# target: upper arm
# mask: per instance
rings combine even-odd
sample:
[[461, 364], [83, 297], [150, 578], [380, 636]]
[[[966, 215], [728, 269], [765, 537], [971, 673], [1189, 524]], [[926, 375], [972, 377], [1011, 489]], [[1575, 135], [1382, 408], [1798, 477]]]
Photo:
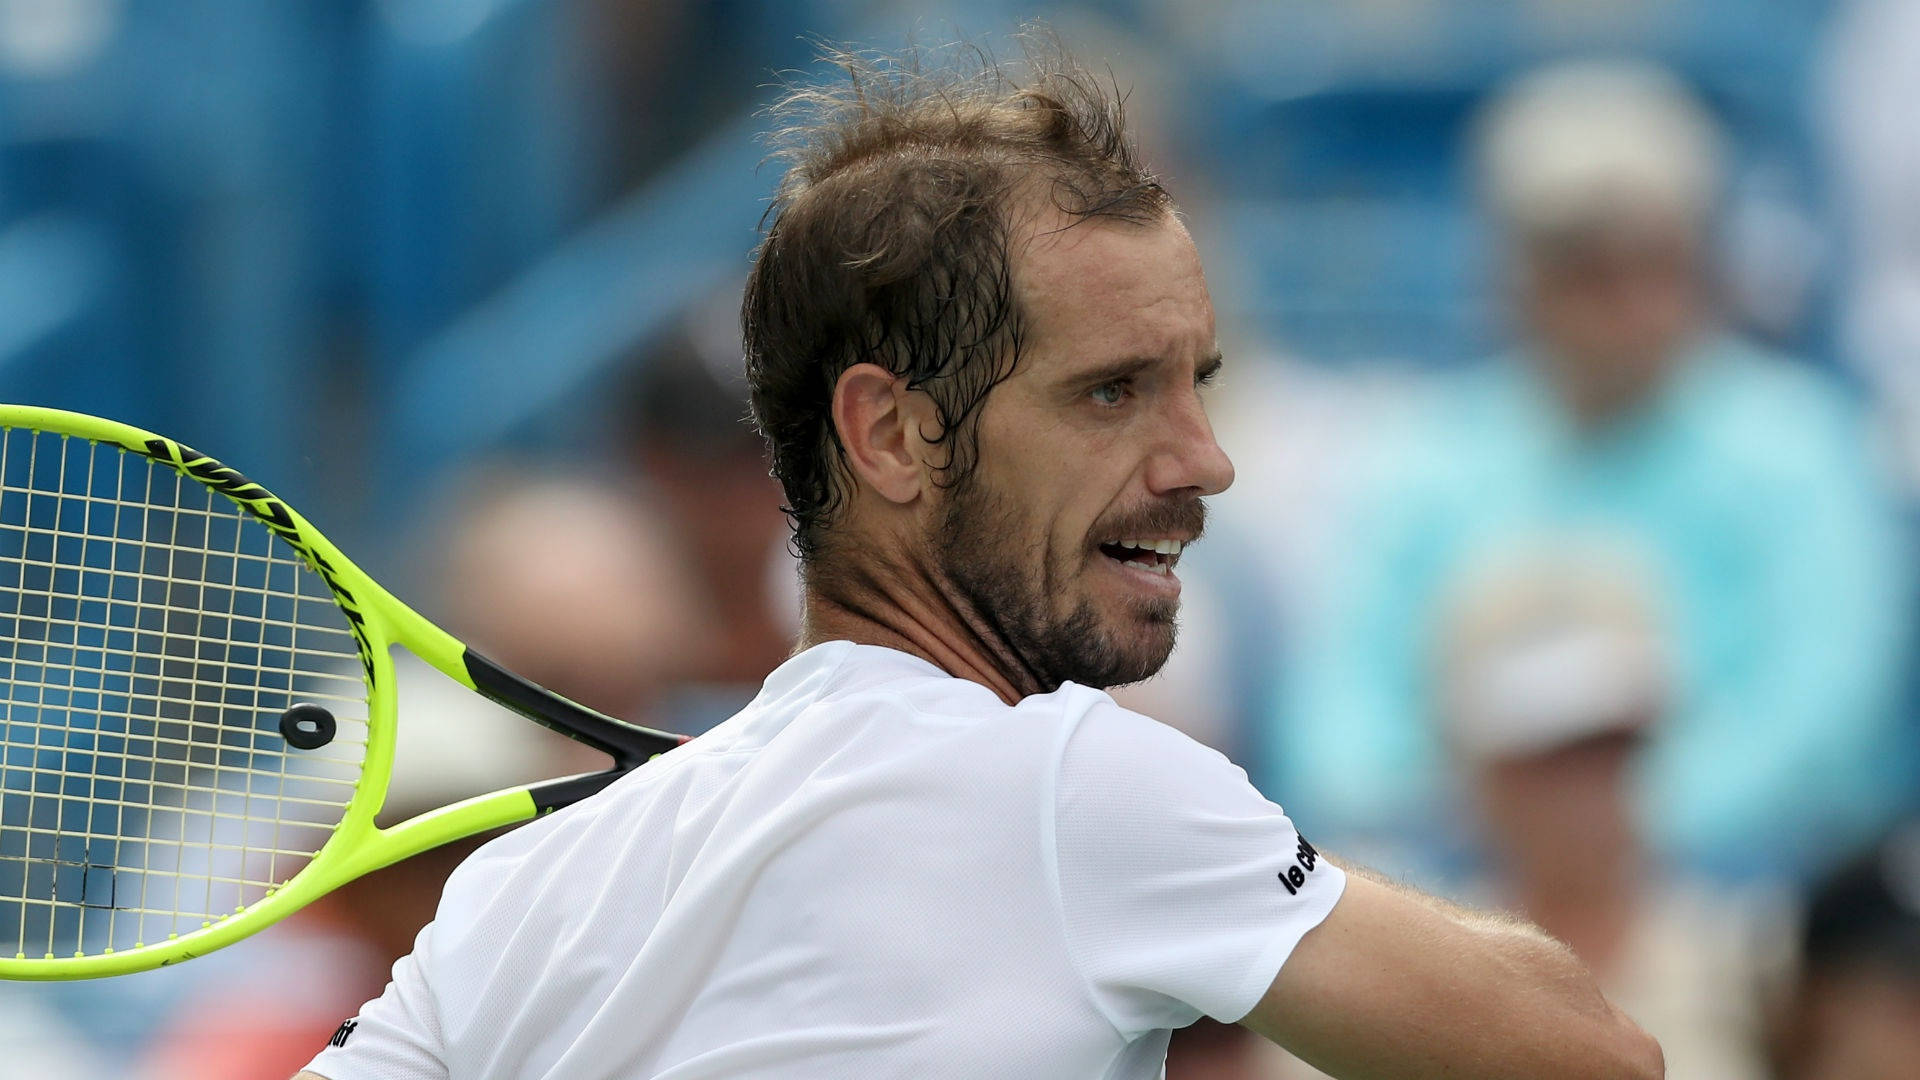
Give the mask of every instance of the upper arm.
[[319, 1074], [304, 1070], [292, 1079], [294, 1080], [328, 1080], [328, 1078], [323, 1077]]
[[1352, 871], [1343, 896], [1319, 926], [1304, 936], [1260, 1002], [1242, 1023], [1333, 1075], [1345, 1078], [1470, 1075], [1489, 1080], [1507, 1077], [1659, 1076], [1657, 1047], [1605, 1002], [1585, 970], [1564, 947], [1519, 920], [1476, 915]]

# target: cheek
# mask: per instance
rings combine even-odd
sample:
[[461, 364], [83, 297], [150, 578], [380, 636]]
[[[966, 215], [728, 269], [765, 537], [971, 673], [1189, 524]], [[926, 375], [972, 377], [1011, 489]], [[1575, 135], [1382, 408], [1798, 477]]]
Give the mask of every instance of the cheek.
[[1033, 551], [1040, 572], [1053, 584], [1063, 583], [1095, 566], [1100, 553], [1091, 545], [1096, 525], [1125, 502], [1125, 494], [1137, 468], [1139, 432], [1118, 421], [1097, 422], [1007, 403], [982, 415], [975, 479], [1002, 502], [1015, 532], [992, 541]]
[[1119, 503], [1117, 486], [1100, 477], [1078, 476], [1070, 483], [1062, 486], [1057, 494], [1054, 513], [1048, 530], [1055, 557], [1077, 567], [1083, 567], [1100, 556], [1095, 542], [1101, 521], [1111, 519], [1111, 512]]
[[[1009, 542], [1043, 543], [1057, 548], [1069, 530], [1069, 523], [1081, 513], [1083, 479], [1071, 471], [1067, 464], [1075, 459], [1056, 449], [1019, 444], [1009, 440], [983, 452], [968, 483], [987, 493], [1007, 511], [1004, 515], [1018, 532], [1005, 538]], [[1080, 533], [1084, 538], [1086, 521], [1081, 522]]]

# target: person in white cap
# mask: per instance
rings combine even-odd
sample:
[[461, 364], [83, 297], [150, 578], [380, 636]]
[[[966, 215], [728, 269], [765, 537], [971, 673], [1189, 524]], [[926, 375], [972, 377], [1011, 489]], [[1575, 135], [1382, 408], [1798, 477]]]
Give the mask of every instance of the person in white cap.
[[1542, 368], [1562, 405], [1578, 424], [1600, 427], [1648, 402], [1708, 329], [1709, 311], [1705, 247], [1718, 187], [1721, 146], [1710, 116], [1673, 77], [1654, 67], [1584, 62], [1541, 71], [1521, 81], [1494, 102], [1482, 119], [1479, 163], [1484, 196], [1505, 241], [1508, 279], [1530, 361]]
[[1483, 832], [1488, 868], [1483, 899], [1517, 910], [1568, 944], [1590, 965], [1610, 996], [1661, 1042], [1673, 1080], [1758, 1080], [1769, 1075], [1762, 1044], [1764, 991], [1780, 987], [1787, 964], [1784, 923], [1764, 896], [1706, 885], [1661, 868], [1646, 850], [1631, 794], [1635, 766], [1674, 704], [1670, 618], [1646, 569], [1627, 552], [1572, 544], [1549, 551], [1515, 551], [1470, 573], [1448, 599], [1440, 625], [1441, 729]]

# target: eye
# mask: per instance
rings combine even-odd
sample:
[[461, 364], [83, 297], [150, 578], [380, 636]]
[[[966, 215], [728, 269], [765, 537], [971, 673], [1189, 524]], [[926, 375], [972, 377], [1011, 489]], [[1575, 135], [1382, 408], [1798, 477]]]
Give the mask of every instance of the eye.
[[1130, 388], [1127, 380], [1114, 380], [1095, 387], [1089, 394], [1103, 406], [1114, 407], [1123, 403], [1127, 397]]

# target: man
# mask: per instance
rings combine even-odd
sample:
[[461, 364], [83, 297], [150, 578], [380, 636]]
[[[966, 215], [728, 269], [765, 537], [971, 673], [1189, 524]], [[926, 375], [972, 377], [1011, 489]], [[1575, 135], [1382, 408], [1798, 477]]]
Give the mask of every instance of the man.
[[1084, 72], [1042, 48], [1018, 85], [995, 67], [964, 81], [843, 57], [852, 84], [793, 94], [795, 152], [748, 286], [744, 323], [753, 404], [793, 515], [807, 586], [802, 647], [738, 716], [582, 805], [494, 842], [457, 871], [431, 924], [384, 994], [309, 1068], [327, 1080], [849, 1077], [1158, 1077], [1170, 1030], [1205, 1015], [1246, 1024], [1333, 1072], [1350, 1076], [1659, 1077], [1659, 1048], [1608, 1005], [1567, 950], [1528, 926], [1448, 908], [1323, 859], [1225, 758], [1118, 705], [1097, 688], [1150, 677], [1173, 647], [1180, 550], [1201, 534], [1202, 498], [1226, 488], [1233, 470], [1209, 430], [1199, 391], [1221, 364], [1198, 254], [1161, 186], [1133, 160], [1116, 103]]
[[1419, 417], [1383, 438], [1375, 474], [1363, 483], [1315, 616], [1302, 622], [1270, 775], [1296, 808], [1310, 807], [1331, 838], [1410, 847], [1406, 868], [1435, 850], [1434, 824], [1460, 803], [1436, 736], [1438, 625], [1447, 596], [1484, 566], [1530, 551], [1604, 551], [1645, 564], [1674, 655], [1673, 713], [1651, 737], [1635, 779], [1637, 811], [1659, 856], [1711, 877], [1803, 878], [1884, 828], [1908, 799], [1907, 743], [1897, 702], [1908, 677], [1909, 557], [1885, 480], [1869, 454], [1861, 414], [1822, 372], [1744, 343], [1718, 323], [1709, 239], [1720, 182], [1711, 116], [1671, 75], [1645, 65], [1581, 62], [1535, 71], [1496, 97], [1484, 115], [1477, 148], [1484, 196], [1500, 247], [1517, 340], [1511, 352], [1446, 378]]

